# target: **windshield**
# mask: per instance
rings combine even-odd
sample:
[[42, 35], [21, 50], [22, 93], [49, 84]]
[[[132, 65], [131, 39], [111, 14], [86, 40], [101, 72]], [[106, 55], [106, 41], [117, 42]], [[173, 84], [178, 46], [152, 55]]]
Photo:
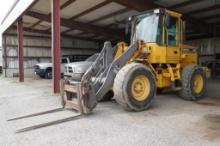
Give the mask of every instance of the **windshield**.
[[61, 61], [61, 63], [68, 63], [67, 59], [63, 58]]
[[90, 62], [94, 62], [98, 56], [100, 54], [95, 54], [86, 59], [86, 61]]
[[143, 40], [147, 42], [156, 42], [157, 40], [158, 27], [159, 21], [159, 15], [154, 13], [149, 13], [147, 14], [141, 15], [137, 17], [133, 24], [133, 37], [132, 41], [141, 40]]

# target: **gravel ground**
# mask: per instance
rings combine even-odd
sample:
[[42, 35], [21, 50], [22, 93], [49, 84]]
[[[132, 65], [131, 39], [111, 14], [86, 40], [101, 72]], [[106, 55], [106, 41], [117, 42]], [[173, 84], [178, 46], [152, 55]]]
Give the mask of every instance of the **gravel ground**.
[[129, 112], [125, 111], [114, 101], [99, 103], [98, 106], [91, 115], [72, 121], [24, 133], [16, 134], [15, 131], [20, 128], [44, 122], [66, 117], [78, 114], [72, 111], [64, 111], [55, 113], [48, 115], [10, 122], [5, 121], [13, 117], [60, 107], [59, 95], [53, 95], [51, 89], [51, 80], [38, 80], [28, 79], [23, 83], [18, 83], [16, 79], [6, 79], [0, 77], [0, 146], [63, 146], [75, 146], [80, 145], [87, 146], [127, 146], [131, 145], [142, 146], [159, 146], [163, 145], [172, 146], [220, 146], [220, 92], [219, 90], [220, 80], [209, 81], [208, 88], [206, 97], [198, 102], [191, 102], [182, 100], [174, 93], [166, 93], [157, 95], [153, 104], [149, 110], [141, 112]]

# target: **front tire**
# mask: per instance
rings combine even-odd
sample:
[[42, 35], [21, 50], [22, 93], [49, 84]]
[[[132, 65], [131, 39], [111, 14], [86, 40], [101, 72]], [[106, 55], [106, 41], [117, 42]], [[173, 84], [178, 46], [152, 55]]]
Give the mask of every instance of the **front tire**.
[[103, 97], [98, 101], [101, 102], [109, 101], [113, 98], [114, 94], [112, 90], [108, 91], [104, 96], [105, 97]]
[[118, 103], [124, 108], [128, 110], [138, 111], [142, 111], [148, 108], [151, 104], [154, 98], [154, 96], [156, 92], [156, 84], [154, 75], [151, 71], [147, 66], [140, 63], [130, 63], [132, 64], [125, 65], [118, 73], [114, 81], [113, 89], [116, 101]]
[[197, 65], [189, 65], [184, 68], [183, 67], [182, 74], [182, 88], [179, 93], [180, 97], [181, 97], [186, 100], [191, 100], [195, 101], [198, 100], [204, 96], [206, 87], [206, 77], [203, 69]]

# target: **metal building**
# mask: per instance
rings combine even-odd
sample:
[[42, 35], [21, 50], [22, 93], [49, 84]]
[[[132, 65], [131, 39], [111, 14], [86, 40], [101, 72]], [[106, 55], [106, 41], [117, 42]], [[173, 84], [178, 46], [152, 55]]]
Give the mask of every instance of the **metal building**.
[[[3, 65], [5, 69], [5, 74], [12, 77], [14, 73], [18, 72], [20, 82], [24, 81], [24, 76], [29, 76], [33, 71], [33, 67], [36, 62], [47, 61], [52, 57], [54, 77], [53, 77], [54, 93], [59, 92], [60, 66], [59, 58], [64, 54], [74, 53], [79, 54], [92, 54], [100, 50], [104, 41], [109, 40], [117, 42], [126, 39], [125, 33], [126, 21], [128, 17], [153, 8], [163, 7], [183, 13], [186, 24], [186, 40], [187, 40], [201, 48], [203, 45], [196, 43], [195, 39], [212, 38], [219, 36], [219, 8], [220, 2], [217, 0], [181, 0], [177, 1], [161, 0], [152, 1], [154, 0], [137, 0], [133, 1], [129, 0], [49, 0], [29, 0], [27, 1], [15, 0], [7, 14], [1, 22], [1, 26], [3, 58]], [[217, 64], [216, 57], [219, 51], [214, 51], [212, 46], [212, 49], [205, 49], [207, 52], [201, 51], [201, 57], [206, 59], [211, 57], [211, 59], [202, 63], [209, 64]], [[212, 41], [213, 45], [216, 46], [218, 41]]]

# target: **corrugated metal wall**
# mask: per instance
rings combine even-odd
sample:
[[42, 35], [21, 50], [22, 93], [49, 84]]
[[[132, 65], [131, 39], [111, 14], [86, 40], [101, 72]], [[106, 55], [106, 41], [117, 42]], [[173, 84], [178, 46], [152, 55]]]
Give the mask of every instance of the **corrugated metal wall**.
[[3, 60], [2, 55], [2, 35], [0, 33], [0, 66], [3, 66], [3, 62], [1, 61], [3, 61], [2, 58]]
[[[32, 77], [34, 74], [33, 68], [36, 63], [45, 62], [51, 62], [51, 39], [48, 37], [24, 37], [24, 54], [25, 60], [24, 64], [25, 70], [25, 77]], [[95, 42], [87, 41], [83, 40], [79, 40], [68, 38], [62, 38], [62, 43], [61, 41], [62, 49], [62, 55], [91, 55], [98, 52], [99, 48], [99, 44]], [[7, 76], [12, 78], [13, 74], [18, 74], [18, 64], [17, 53], [18, 55], [17, 48], [17, 37], [15, 36], [7, 36], [7, 57], [8, 55], [7, 64]]]
[[220, 54], [220, 38], [211, 38], [209, 39], [202, 39], [194, 40], [189, 42], [190, 44], [197, 47], [198, 49], [199, 56], [199, 60], [200, 64], [207, 64], [207, 63], [215, 61], [216, 55], [216, 54]]
[[211, 55], [216, 53], [220, 53], [220, 38], [213, 38], [209, 39], [204, 39], [194, 40], [190, 42], [193, 45], [199, 48], [199, 53], [202, 55]]
[[0, 66], [3, 66], [2, 58], [3, 60], [2, 55], [2, 48], [0, 46]]

